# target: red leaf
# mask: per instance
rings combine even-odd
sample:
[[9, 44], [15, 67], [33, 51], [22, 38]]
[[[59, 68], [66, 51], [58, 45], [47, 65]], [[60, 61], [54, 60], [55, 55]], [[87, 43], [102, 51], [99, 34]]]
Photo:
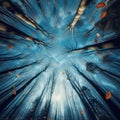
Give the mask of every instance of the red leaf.
[[109, 100], [111, 97], [111, 92], [110, 91], [106, 93], [105, 98], [107, 100]]
[[106, 6], [107, 5], [103, 2], [101, 2], [97, 4], [96, 7], [98, 8], [102, 8]]
[[102, 20], [105, 16], [106, 18], [107, 12], [106, 11], [103, 11], [100, 17]]

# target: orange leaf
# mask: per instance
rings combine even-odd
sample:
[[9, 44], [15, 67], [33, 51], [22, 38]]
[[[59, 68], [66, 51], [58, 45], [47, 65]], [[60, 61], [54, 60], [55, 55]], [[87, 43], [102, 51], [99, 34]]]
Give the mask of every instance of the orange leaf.
[[16, 91], [14, 89], [12, 92], [13, 95], [16, 95]]
[[106, 93], [105, 98], [107, 100], [109, 100], [111, 97], [111, 92], [110, 91]]
[[31, 40], [33, 40], [33, 37], [31, 36], [27, 37]]
[[14, 47], [11, 45], [9, 45], [8, 48], [11, 49]]
[[104, 13], [103, 11], [100, 17], [102, 20], [105, 16], [106, 18], [107, 13], [105, 10]]
[[97, 4], [96, 7], [98, 8], [102, 8], [106, 6], [107, 5], [103, 2], [101, 2]]

